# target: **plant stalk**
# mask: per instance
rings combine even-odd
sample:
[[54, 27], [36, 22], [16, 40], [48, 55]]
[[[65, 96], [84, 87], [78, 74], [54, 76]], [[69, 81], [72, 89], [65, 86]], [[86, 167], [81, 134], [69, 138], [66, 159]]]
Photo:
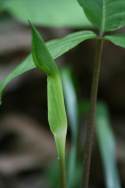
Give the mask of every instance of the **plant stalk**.
[[65, 158], [65, 141], [66, 143], [65, 138], [65, 133], [64, 135], [60, 135], [56, 137], [55, 138], [56, 142], [56, 146], [58, 155], [59, 168], [60, 182], [60, 188], [67, 188], [66, 173]]
[[84, 159], [83, 176], [83, 183], [82, 187], [84, 188], [88, 188], [89, 184], [90, 170], [91, 163], [92, 151], [94, 140], [95, 134], [96, 112], [96, 107], [97, 99], [98, 89], [100, 74], [101, 65], [102, 61], [103, 45], [104, 42], [102, 38], [100, 39], [99, 37], [96, 42], [96, 48], [95, 61], [93, 74], [91, 90], [91, 94], [90, 109], [88, 116], [86, 131], [86, 139], [84, 148]]
[[62, 157], [59, 159], [60, 171], [60, 180], [61, 188], [67, 188], [66, 183], [66, 175], [65, 171], [66, 173], [65, 166], [65, 159], [66, 158]]

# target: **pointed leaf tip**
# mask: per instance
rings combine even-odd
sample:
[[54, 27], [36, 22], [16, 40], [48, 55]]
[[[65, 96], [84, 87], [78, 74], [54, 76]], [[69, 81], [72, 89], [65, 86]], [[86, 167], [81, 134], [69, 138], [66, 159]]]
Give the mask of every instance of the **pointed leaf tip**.
[[49, 75], [54, 75], [58, 70], [56, 65], [46, 45], [43, 39], [38, 32], [35, 27], [31, 24], [32, 32], [32, 56], [35, 64], [38, 69], [44, 72]]

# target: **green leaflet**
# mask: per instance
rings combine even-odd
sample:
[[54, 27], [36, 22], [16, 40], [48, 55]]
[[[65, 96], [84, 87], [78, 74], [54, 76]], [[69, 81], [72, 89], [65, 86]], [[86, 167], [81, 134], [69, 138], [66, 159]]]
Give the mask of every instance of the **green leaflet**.
[[102, 104], [98, 104], [97, 107], [97, 111], [96, 130], [101, 153], [104, 169], [105, 174], [106, 186], [108, 188], [121, 188], [119, 176], [117, 168], [116, 153], [115, 140], [112, 129], [111, 129], [109, 121], [108, 112], [106, 105]]
[[[96, 37], [95, 33], [90, 31], [79, 31], [81, 32], [77, 32], [70, 34], [63, 38], [50, 41], [51, 42], [47, 42], [47, 48], [48, 48], [51, 55], [54, 59], [62, 55], [82, 42], [88, 39], [91, 39]], [[32, 57], [30, 54], [26, 59], [13, 70], [9, 75], [4, 78], [6, 79], [1, 80], [0, 83], [0, 93], [2, 93], [5, 88], [9, 82], [10, 82], [18, 76], [22, 75], [22, 74], [35, 68], [35, 66], [33, 62]]]
[[56, 53], [56, 58], [62, 55], [66, 52], [67, 52], [71, 49], [75, 47], [84, 41], [89, 39], [93, 39], [96, 38], [96, 34], [94, 32], [90, 31], [81, 31], [73, 33], [72, 33], [66, 36], [61, 39], [56, 39], [49, 42], [48, 45], [47, 44], [49, 50], [53, 57], [53, 53], [52, 55], [51, 50], [55, 55]]
[[[76, 0], [34, 0], [2, 0], [6, 2], [4, 2], [4, 9], [8, 11], [19, 20], [27, 24], [27, 20], [32, 20], [32, 23], [36, 24], [41, 25], [52, 27], [89, 27], [92, 25], [91, 24], [83, 13]], [[75, 15], [74, 13], [75, 11]]]
[[88, 18], [93, 24], [93, 25], [97, 27], [101, 33], [105, 32], [106, 31], [110, 31], [115, 30], [124, 26], [125, 26], [125, 1], [123, 0], [78, 0], [78, 1], [84, 10]]
[[106, 39], [116, 45], [121, 47], [125, 48], [125, 34], [116, 34], [114, 35], [109, 35], [105, 36], [105, 40]]

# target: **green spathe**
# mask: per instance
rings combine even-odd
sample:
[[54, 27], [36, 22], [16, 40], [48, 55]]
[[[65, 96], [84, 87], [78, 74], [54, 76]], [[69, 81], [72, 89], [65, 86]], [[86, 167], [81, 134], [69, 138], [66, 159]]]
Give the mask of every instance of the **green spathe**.
[[50, 128], [55, 138], [58, 154], [60, 157], [59, 153], [62, 155], [64, 155], [65, 149], [65, 145], [67, 129], [67, 119], [65, 109], [63, 93], [62, 84], [59, 74], [54, 75], [56, 76], [48, 76], [47, 81], [47, 86], [48, 104], [48, 119], [50, 126]]
[[65, 109], [63, 93], [62, 87], [62, 83], [60, 78], [60, 74], [56, 64], [51, 55], [46, 45], [43, 40], [40, 36], [36, 29], [32, 26], [32, 54], [34, 62], [37, 68], [42, 72], [46, 73], [47, 75], [47, 85], [48, 105], [48, 119], [50, 127], [51, 130], [54, 136], [57, 148], [59, 158], [65, 158], [65, 147], [67, 128], [67, 119]]

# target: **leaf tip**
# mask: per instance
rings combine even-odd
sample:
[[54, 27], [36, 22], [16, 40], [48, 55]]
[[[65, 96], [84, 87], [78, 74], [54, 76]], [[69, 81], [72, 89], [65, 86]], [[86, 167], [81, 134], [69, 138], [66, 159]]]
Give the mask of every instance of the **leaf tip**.
[[38, 33], [37, 32], [35, 28], [35, 27], [29, 19], [28, 21], [29, 25], [32, 31], [32, 36], [33, 38], [34, 34]]

